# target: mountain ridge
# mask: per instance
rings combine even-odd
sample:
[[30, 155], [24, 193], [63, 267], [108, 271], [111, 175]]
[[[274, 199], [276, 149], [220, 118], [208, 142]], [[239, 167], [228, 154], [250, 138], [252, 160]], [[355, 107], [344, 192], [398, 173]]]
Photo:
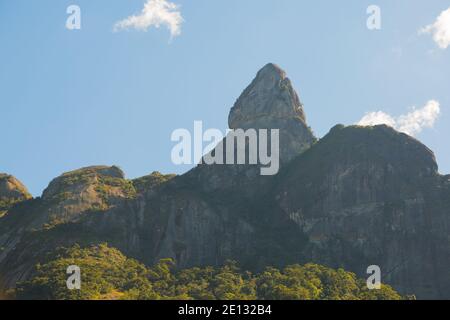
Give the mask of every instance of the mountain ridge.
[[33, 276], [33, 268], [45, 254], [59, 247], [79, 244], [88, 246], [106, 242], [147, 265], [152, 265], [162, 258], [174, 258], [180, 268], [221, 264], [229, 259], [238, 260], [246, 269], [259, 270], [269, 265], [282, 266], [297, 263], [321, 263], [330, 267], [343, 267], [363, 277], [368, 266], [375, 264], [381, 267], [383, 280], [403, 294], [415, 294], [420, 298], [450, 298], [450, 278], [444, 271], [450, 264], [449, 236], [450, 184], [448, 176], [440, 175], [433, 152], [417, 140], [386, 126], [365, 127], [336, 125], [323, 139], [317, 140], [307, 125], [303, 106], [284, 71], [274, 64], [267, 64], [238, 99], [229, 114], [230, 128], [280, 129], [281, 172], [274, 176], [259, 176], [258, 165], [211, 165], [201, 164], [181, 176], [154, 174], [129, 181], [118, 167], [95, 166], [72, 171], [54, 179], [41, 197], [17, 202], [0, 220], [0, 284], [6, 288], [14, 288], [17, 283]]

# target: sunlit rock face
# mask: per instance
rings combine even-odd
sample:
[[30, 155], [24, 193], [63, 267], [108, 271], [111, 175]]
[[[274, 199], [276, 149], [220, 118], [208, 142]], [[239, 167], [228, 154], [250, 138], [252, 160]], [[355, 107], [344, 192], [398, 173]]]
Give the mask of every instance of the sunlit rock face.
[[232, 108], [230, 112], [228, 121], [230, 129], [247, 129], [251, 128], [258, 129], [280, 129], [280, 154], [281, 162], [287, 163], [310, 146], [316, 139], [306, 123], [306, 119], [304, 110], [297, 93], [283, 70], [276, 65], [269, 63], [257, 73], [256, 77], [249, 86], [245, 89]]
[[28, 191], [26, 187], [18, 180], [14, 176], [2, 173], [0, 173], [0, 199], [8, 199], [16, 201], [26, 200], [32, 198]]
[[[231, 109], [228, 120], [230, 129], [255, 130], [259, 133], [259, 129], [266, 129], [268, 138], [268, 150], [271, 154], [271, 130], [279, 130], [279, 149], [274, 149], [277, 153], [278, 168], [281, 168], [310, 147], [317, 140], [306, 123], [305, 112], [298, 96], [285, 72], [275, 64], [269, 63], [260, 70], [248, 87], [244, 90]], [[219, 193], [242, 202], [249, 201], [269, 188], [275, 176], [262, 176], [261, 165], [259, 161], [257, 165], [208, 165], [202, 164], [186, 174], [187, 180], [203, 192], [212, 196]], [[229, 139], [229, 135], [216, 147], [224, 152], [224, 164], [226, 160], [226, 145]], [[247, 141], [246, 152], [250, 149]]]
[[20, 202], [30, 199], [31, 197], [26, 187], [18, 180], [14, 176], [2, 173], [0, 173], [0, 216], [2, 215], [9, 209], [14, 205]]

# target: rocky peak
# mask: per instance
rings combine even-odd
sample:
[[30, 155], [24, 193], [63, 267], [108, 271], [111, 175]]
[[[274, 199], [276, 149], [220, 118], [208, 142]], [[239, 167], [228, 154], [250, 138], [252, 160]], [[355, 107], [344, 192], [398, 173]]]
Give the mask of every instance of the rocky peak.
[[[292, 163], [284, 174], [284, 183], [279, 194], [290, 195], [289, 201], [293, 203], [301, 203], [303, 210], [308, 206], [321, 206], [320, 210], [314, 209], [324, 213], [348, 206], [364, 205], [368, 203], [378, 203], [408, 199], [420, 198], [419, 194], [425, 192], [430, 182], [435, 180], [439, 181], [436, 161], [433, 152], [417, 140], [386, 125], [379, 125], [370, 127], [337, 125], [331, 129], [329, 133]], [[310, 194], [322, 194], [319, 201], [310, 201]], [[326, 198], [324, 189], [328, 192], [329, 198]]]
[[18, 180], [14, 176], [2, 173], [0, 173], [0, 198], [16, 199], [18, 200], [23, 199], [27, 199], [32, 198], [28, 191], [26, 187]]
[[26, 187], [18, 180], [14, 177], [8, 174], [0, 173], [0, 215], [7, 210], [13, 205], [18, 202], [26, 200], [32, 198], [28, 191]]
[[58, 177], [52, 180], [48, 187], [43, 193], [42, 198], [44, 209], [37, 215], [33, 224], [35, 228], [46, 224], [55, 225], [78, 219], [80, 216], [91, 211], [103, 211], [115, 206], [127, 199], [131, 199], [136, 197], [136, 191], [131, 181], [124, 178], [124, 174], [121, 169], [115, 166], [93, 166], [65, 173]]
[[[279, 164], [281, 168], [310, 147], [316, 140], [312, 132], [305, 123], [305, 117], [302, 105], [285, 72], [276, 65], [269, 63], [258, 72], [255, 78], [242, 93], [230, 111], [229, 118], [229, 128], [234, 129], [279, 129], [279, 151]], [[209, 165], [201, 164], [183, 176], [182, 181], [188, 181], [204, 192], [210, 194], [220, 192], [229, 196], [247, 200], [255, 198], [264, 190], [269, 187], [272, 176], [261, 176], [261, 164], [247, 165]], [[223, 150], [229, 136], [215, 147]], [[269, 145], [273, 146], [272, 142], [269, 137]]]
[[122, 170], [115, 166], [107, 167], [109, 166], [92, 166], [65, 173], [58, 177], [53, 179], [43, 194], [43, 199], [50, 199], [63, 192], [77, 193], [87, 188], [105, 180], [111, 181], [116, 179], [120, 180], [124, 179], [124, 174]]
[[275, 64], [269, 63], [260, 70], [249, 86], [245, 89], [232, 108], [229, 115], [229, 127], [232, 129], [279, 129], [280, 139], [280, 162], [282, 165], [290, 161], [304, 151], [309, 148], [316, 139], [310, 129], [307, 125], [303, 106], [298, 96], [285, 72]]
[[346, 140], [350, 147], [351, 152], [348, 157], [352, 156], [355, 160], [359, 160], [356, 155], [362, 154], [366, 155], [395, 167], [404, 172], [405, 176], [413, 177], [417, 175], [417, 177], [434, 176], [438, 174], [438, 166], [433, 151], [416, 139], [404, 133], [399, 132], [387, 125], [377, 125], [366, 127], [357, 126], [341, 127], [338, 126], [331, 130], [329, 135], [336, 145], [339, 138], [342, 141]]
[[231, 110], [229, 116], [229, 126], [231, 129], [244, 128], [267, 128], [267, 125], [273, 120], [298, 118], [305, 122], [305, 116], [303, 108], [298, 96], [285, 72], [275, 64], [269, 63], [260, 70], [253, 81], [243, 92]]

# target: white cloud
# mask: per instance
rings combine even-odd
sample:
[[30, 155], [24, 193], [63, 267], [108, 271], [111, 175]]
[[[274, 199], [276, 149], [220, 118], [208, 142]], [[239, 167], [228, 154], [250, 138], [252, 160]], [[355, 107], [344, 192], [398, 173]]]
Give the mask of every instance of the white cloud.
[[394, 118], [387, 114], [381, 111], [376, 111], [378, 112], [371, 112], [366, 114], [358, 123], [358, 125], [367, 126], [372, 126], [381, 124], [385, 124], [391, 126], [391, 127], [395, 127], [396, 122]]
[[419, 30], [419, 34], [433, 34], [433, 39], [441, 49], [446, 49], [450, 44], [450, 7], [444, 11], [439, 15], [434, 23], [423, 28]]
[[429, 100], [425, 106], [420, 109], [413, 108], [411, 112], [408, 113], [395, 118], [387, 113], [381, 111], [371, 112], [365, 115], [357, 124], [363, 126], [372, 126], [381, 124], [385, 124], [392, 127], [401, 132], [403, 132], [409, 135], [414, 136], [419, 133], [425, 128], [432, 128], [440, 113], [440, 105], [438, 101], [434, 100]]
[[158, 28], [162, 25], [166, 26], [169, 30], [172, 38], [181, 34], [181, 25], [184, 20], [179, 10], [179, 6], [166, 0], [148, 0], [145, 4], [141, 14], [131, 16], [116, 23], [114, 27], [114, 31], [132, 28], [143, 31], [147, 31], [149, 27], [154, 27]]

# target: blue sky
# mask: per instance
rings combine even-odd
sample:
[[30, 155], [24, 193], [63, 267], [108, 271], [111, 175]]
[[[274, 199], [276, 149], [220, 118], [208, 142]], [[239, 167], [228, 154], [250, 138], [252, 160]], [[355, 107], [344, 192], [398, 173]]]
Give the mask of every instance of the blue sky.
[[[115, 23], [141, 11], [146, 0], [85, 0], [59, 1], [0, 0], [0, 114], [2, 144], [0, 158], [0, 171], [15, 175], [36, 195], [40, 195], [51, 179], [66, 171], [94, 164], [119, 165], [131, 179], [155, 171], [182, 173], [190, 168], [171, 164], [170, 154], [174, 143], [170, 141], [171, 132], [178, 128], [192, 129], [194, 120], [202, 120], [206, 128], [226, 129], [228, 112], [235, 100], [263, 65], [273, 61], [287, 71], [304, 104], [308, 122], [318, 137], [323, 136], [336, 123], [351, 124], [358, 122], [368, 111], [383, 111], [395, 117], [407, 113], [412, 105], [420, 108], [433, 99], [440, 103], [441, 113], [433, 127], [424, 129], [417, 137], [435, 152], [442, 173], [450, 173], [450, 151], [447, 140], [450, 135], [450, 47], [442, 50], [433, 40], [431, 35], [418, 35], [418, 30], [433, 23], [442, 11], [450, 7], [449, 1], [376, 0], [320, 1], [277, 0], [174, 0], [184, 20], [180, 35], [171, 39], [168, 28], [151, 28], [146, 32], [133, 30], [113, 32]], [[65, 28], [67, 6], [75, 4], [81, 8], [81, 30], [70, 31]], [[373, 3], [381, 8], [381, 30], [368, 31], [366, 9]]]

